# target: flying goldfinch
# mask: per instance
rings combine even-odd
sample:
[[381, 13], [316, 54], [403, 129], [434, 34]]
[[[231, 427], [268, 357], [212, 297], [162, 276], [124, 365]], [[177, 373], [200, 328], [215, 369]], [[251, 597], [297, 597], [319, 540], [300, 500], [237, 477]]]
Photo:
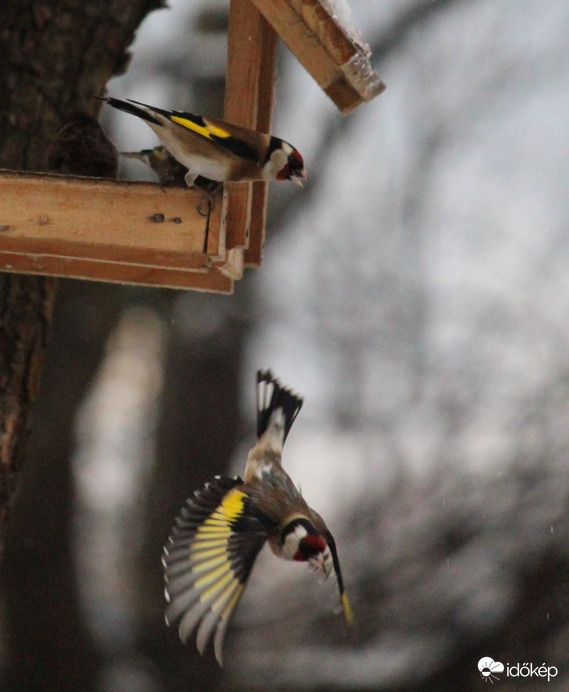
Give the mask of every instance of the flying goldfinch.
[[185, 112], [163, 110], [132, 100], [125, 101], [110, 97], [102, 97], [106, 102], [113, 107], [139, 117], [145, 121], [158, 136], [169, 153], [180, 163], [188, 169], [185, 178], [188, 187], [192, 187], [196, 178], [200, 176], [219, 182], [231, 181], [290, 180], [301, 187], [306, 176], [303, 158], [291, 144], [279, 138], [217, 120]]
[[249, 453], [243, 479], [217, 477], [189, 498], [178, 516], [164, 550], [163, 561], [166, 586], [166, 620], [169, 625], [177, 622], [181, 641], [186, 642], [196, 630], [197, 648], [202, 655], [212, 637], [217, 660], [221, 666], [223, 642], [230, 619], [245, 587], [257, 555], [266, 541], [276, 555], [287, 560], [307, 562], [320, 571], [336, 580], [345, 621], [352, 625], [353, 616], [341, 573], [335, 542], [323, 519], [306, 502], [280, 463], [284, 443], [303, 402], [301, 398], [285, 387], [268, 370], [257, 372], [257, 443]]

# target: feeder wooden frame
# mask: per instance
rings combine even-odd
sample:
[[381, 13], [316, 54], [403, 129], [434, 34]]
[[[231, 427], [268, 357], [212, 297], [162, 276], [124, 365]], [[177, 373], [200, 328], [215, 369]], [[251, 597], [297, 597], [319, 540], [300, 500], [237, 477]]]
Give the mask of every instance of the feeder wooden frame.
[[[232, 293], [235, 280], [241, 279], [245, 267], [260, 267], [265, 237], [268, 183], [228, 183], [210, 208], [199, 190], [161, 186], [157, 184], [8, 171], [0, 171], [0, 270], [227, 293]], [[329, 13], [323, 0], [230, 0], [225, 110], [226, 121], [270, 133], [275, 87], [277, 40], [279, 36], [344, 114], [380, 93], [385, 87], [370, 65], [368, 52]]]

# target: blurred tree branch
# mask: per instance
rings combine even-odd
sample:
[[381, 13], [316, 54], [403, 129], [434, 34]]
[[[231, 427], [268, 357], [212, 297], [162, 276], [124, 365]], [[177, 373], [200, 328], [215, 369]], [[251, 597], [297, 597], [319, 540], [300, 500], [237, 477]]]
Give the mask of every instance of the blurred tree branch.
[[380, 36], [374, 38], [371, 43], [372, 57], [373, 63], [376, 65], [387, 57], [395, 50], [399, 49], [404, 42], [408, 39], [410, 32], [451, 5], [456, 5], [462, 0], [420, 0], [413, 5], [402, 10]]
[[[379, 68], [380, 64], [397, 52], [408, 38], [411, 32], [452, 5], [457, 5], [464, 0], [420, 0], [413, 5], [401, 11], [383, 31], [369, 41], [372, 54], [372, 65], [383, 75], [385, 71]], [[364, 104], [347, 117], [339, 117], [333, 111], [321, 131], [319, 144], [311, 160], [318, 162], [318, 168], [310, 169], [310, 184], [303, 193], [307, 204], [311, 196], [317, 194], [322, 175], [319, 171], [325, 172], [328, 168], [330, 158], [333, 154], [334, 148], [331, 143], [345, 137], [350, 128], [357, 127], [358, 117], [364, 109], [369, 108], [369, 104]], [[272, 222], [271, 237], [276, 231], [274, 227], [287, 227], [291, 215], [295, 212], [296, 206], [290, 204], [286, 196], [281, 196], [271, 206], [271, 218]], [[377, 98], [387, 98], [385, 93]], [[387, 89], [389, 84], [387, 77]]]

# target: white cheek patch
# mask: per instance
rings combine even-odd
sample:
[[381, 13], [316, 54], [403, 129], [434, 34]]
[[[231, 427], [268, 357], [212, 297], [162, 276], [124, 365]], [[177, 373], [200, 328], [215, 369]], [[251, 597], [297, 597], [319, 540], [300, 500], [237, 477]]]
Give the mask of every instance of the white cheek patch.
[[296, 553], [297, 553], [299, 544], [302, 539], [307, 536], [307, 531], [303, 526], [299, 525], [293, 531], [286, 535], [282, 550], [282, 556], [284, 559], [293, 560]]
[[288, 160], [288, 156], [283, 149], [276, 149], [271, 155], [269, 161], [265, 164], [264, 169], [268, 178], [271, 179], [275, 178], [278, 172], [287, 164]]

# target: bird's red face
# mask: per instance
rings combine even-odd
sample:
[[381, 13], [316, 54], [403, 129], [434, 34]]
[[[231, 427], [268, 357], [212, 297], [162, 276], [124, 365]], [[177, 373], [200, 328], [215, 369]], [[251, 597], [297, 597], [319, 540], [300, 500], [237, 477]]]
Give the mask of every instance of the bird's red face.
[[330, 549], [324, 536], [318, 532], [310, 520], [303, 517], [291, 520], [284, 529], [281, 535], [282, 546], [280, 555], [286, 559], [308, 562], [318, 569], [328, 574], [331, 567]]
[[283, 143], [283, 149], [287, 156], [285, 165], [281, 168], [277, 174], [277, 180], [290, 180], [298, 186], [303, 187], [303, 182], [307, 177], [303, 158], [296, 148], [289, 145], [285, 146], [286, 143]]
[[293, 559], [297, 561], [310, 561], [317, 560], [319, 555], [323, 554], [326, 551], [327, 545], [323, 537], [318, 534], [311, 534], [309, 533], [299, 541], [297, 550], [294, 555]]

